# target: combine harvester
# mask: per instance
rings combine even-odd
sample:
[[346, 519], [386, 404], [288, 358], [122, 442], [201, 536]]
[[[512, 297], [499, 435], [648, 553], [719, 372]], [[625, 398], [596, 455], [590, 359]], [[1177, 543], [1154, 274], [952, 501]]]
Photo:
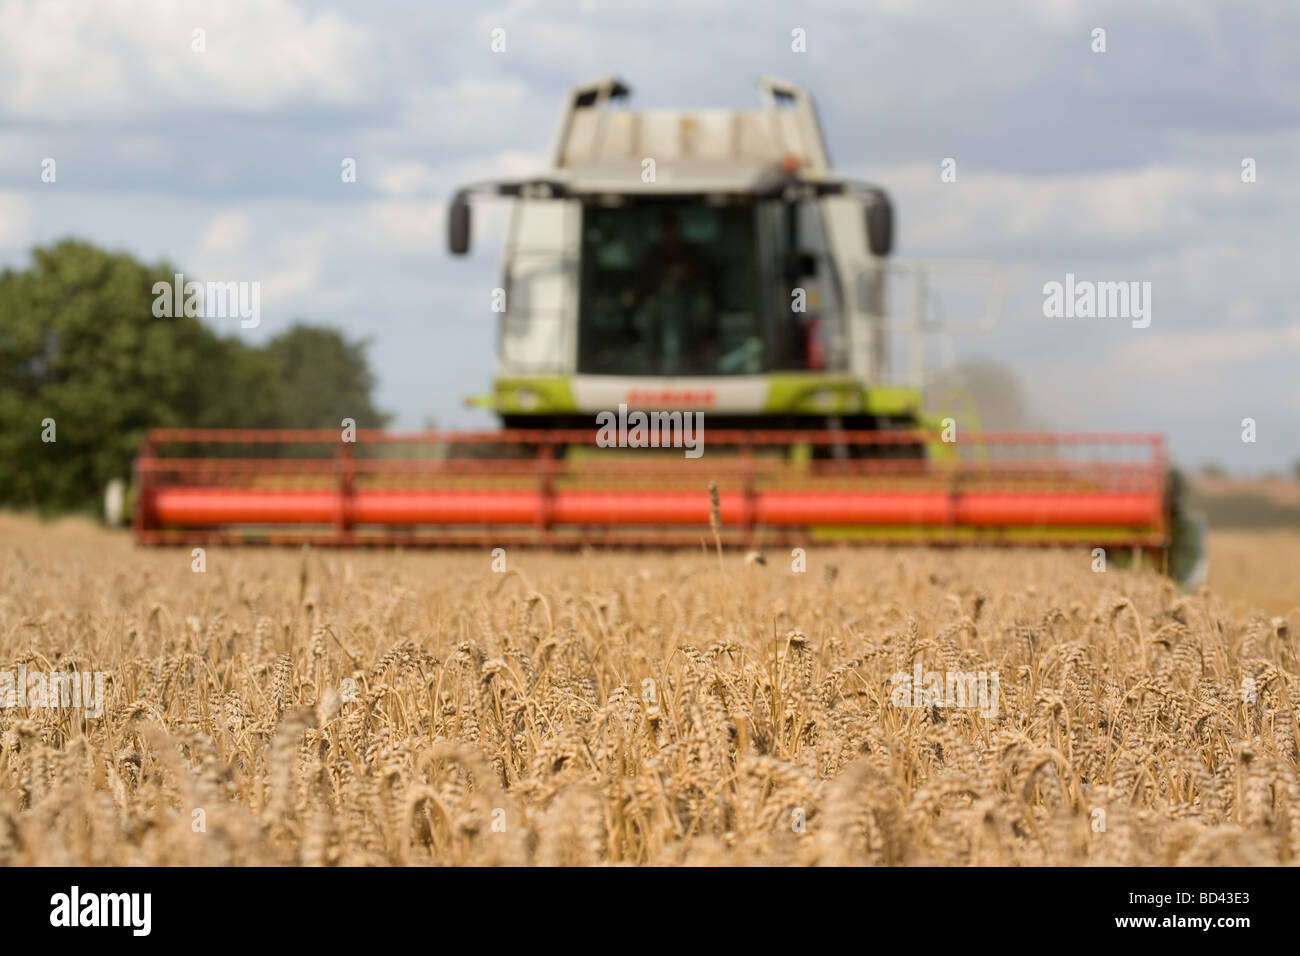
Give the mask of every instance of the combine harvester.
[[[927, 318], [928, 284], [938, 271], [975, 275], [991, 283], [983, 326], [999, 312], [998, 273], [980, 265], [891, 264], [892, 208], [883, 190], [833, 175], [811, 98], [794, 84], [762, 77], [760, 110], [627, 112], [609, 105], [630, 91], [613, 78], [576, 87], [564, 105], [550, 170], [534, 179], [473, 185], [456, 193], [449, 212], [449, 248], [458, 256], [469, 250], [470, 201], [498, 195], [514, 200], [505, 249], [497, 375], [492, 396], [477, 401], [496, 412], [503, 428], [492, 432], [440, 432], [159, 430], [150, 434], [136, 463], [134, 525], [144, 544], [247, 543], [349, 545], [697, 546], [712, 537], [710, 484], [716, 484], [722, 543], [755, 548], [820, 542], [1096, 546], [1148, 554], [1163, 567], [1176, 521], [1162, 438], [1144, 434], [983, 433], [924, 414], [926, 336], [948, 333]], [[635, 427], [619, 442], [598, 441], [598, 415], [618, 415], [621, 405], [634, 426], [634, 412], [660, 413], [657, 421], [696, 428], [672, 435], [700, 447], [645, 447]], [[886, 286], [902, 279], [907, 318], [891, 318]], [[907, 344], [907, 361], [894, 362], [898, 344]]]

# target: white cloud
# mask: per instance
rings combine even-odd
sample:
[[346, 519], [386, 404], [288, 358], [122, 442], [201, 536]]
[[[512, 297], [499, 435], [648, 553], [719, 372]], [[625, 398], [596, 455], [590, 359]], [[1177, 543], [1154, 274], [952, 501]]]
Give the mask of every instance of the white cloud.
[[26, 245], [30, 240], [30, 225], [32, 218], [31, 202], [24, 196], [16, 192], [0, 191], [0, 248], [12, 248]]
[[544, 152], [509, 149], [486, 155], [479, 155], [462, 162], [438, 165], [416, 162], [399, 163], [380, 169], [377, 188], [387, 197], [423, 201], [430, 197], [447, 198], [457, 189], [477, 182], [519, 178], [544, 174], [550, 158]]
[[1259, 310], [1257, 302], [1252, 298], [1245, 296], [1239, 296], [1229, 302], [1226, 311], [1226, 321], [1233, 325], [1244, 325], [1252, 323], [1256, 320]]
[[257, 214], [243, 209], [218, 213], [201, 232], [183, 265], [189, 275], [208, 281], [255, 281], [260, 283], [263, 314], [272, 318], [289, 319], [289, 311], [298, 314], [318, 303], [317, 297], [331, 291], [323, 280], [324, 266], [336, 238], [328, 224], [288, 230], [275, 228], [276, 212], [262, 207]]
[[264, 302], [271, 307], [299, 312], [303, 309], [317, 305], [321, 300], [317, 298], [326, 288], [322, 278], [323, 267], [330, 249], [330, 235], [326, 232], [313, 234], [299, 233], [280, 237], [273, 243], [262, 277]]
[[[373, 64], [381, 59], [371, 29], [333, 12], [310, 12], [289, 0], [211, 0], [194, 5], [158, 0], [121, 0], [115, 3], [83, 3], [76, 0], [6, 0], [0, 4], [0, 111], [21, 119], [58, 122], [131, 118], [182, 107], [262, 112], [289, 105], [355, 106], [368, 90]], [[192, 30], [206, 30], [206, 53], [192, 50]]]
[[[1045, 251], [1079, 243], [1095, 243], [1100, 248], [1122, 243], [1174, 240], [1218, 235], [1223, 228], [1224, 208], [1239, 202], [1242, 216], [1249, 212], [1248, 195], [1232, 168], [1169, 165], [1036, 176], [986, 172], [957, 160], [957, 182], [941, 183], [939, 162], [872, 169], [862, 176], [890, 190], [899, 208], [900, 234], [912, 248], [937, 248], [1011, 242], [1038, 245]], [[1273, 194], [1275, 201], [1295, 204], [1295, 190], [1283, 187]]]
[[210, 261], [216, 258], [233, 256], [250, 247], [253, 239], [254, 229], [253, 221], [246, 213], [237, 211], [220, 214], [211, 222], [200, 237], [195, 250], [195, 259], [202, 261]]
[[435, 143], [449, 144], [464, 148], [495, 146], [516, 139], [519, 129], [541, 113], [549, 120], [558, 114], [560, 103], [558, 99], [539, 97], [529, 85], [519, 80], [462, 78], [449, 85], [411, 89], [403, 94], [402, 134], [417, 136]]

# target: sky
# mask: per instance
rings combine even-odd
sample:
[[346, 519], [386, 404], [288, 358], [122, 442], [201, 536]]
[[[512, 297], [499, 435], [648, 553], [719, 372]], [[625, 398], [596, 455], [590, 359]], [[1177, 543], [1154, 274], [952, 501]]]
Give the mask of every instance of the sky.
[[[883, 185], [895, 202], [898, 260], [979, 260], [995, 263], [1008, 280], [1005, 306], [993, 330], [954, 339], [958, 361], [993, 360], [1014, 370], [1036, 422], [1056, 429], [1161, 431], [1182, 464], [1219, 463], [1240, 474], [1287, 469], [1300, 455], [1300, 3], [1263, 0], [1141, 2], [864, 0], [659, 2], [301, 3], [290, 0], [103, 0], [99, 2], [0, 0], [0, 266], [23, 267], [32, 248], [72, 236], [177, 266], [191, 278], [261, 282], [262, 321], [248, 330], [236, 319], [210, 320], [220, 331], [262, 341], [297, 320], [328, 324], [369, 340], [380, 406], [394, 412], [397, 427], [491, 425], [461, 399], [489, 390], [496, 337], [489, 292], [498, 282], [505, 207], [477, 216], [474, 253], [460, 260], [445, 251], [445, 201], [460, 184], [543, 170], [565, 90], [577, 82], [613, 73], [630, 83], [633, 108], [756, 106], [755, 77], [770, 73], [800, 82], [814, 95], [837, 171]], [[1044, 285], [1076, 279], [1150, 283], [1150, 323], [1144, 329], [1125, 318], [1046, 318]], [[343, 182], [343, 160], [356, 161], [356, 182]], [[46, 159], [55, 159], [55, 182], [41, 181]], [[493, 30], [505, 30], [505, 51], [492, 50]], [[1255, 441], [1243, 441], [1243, 420], [1253, 419]]]

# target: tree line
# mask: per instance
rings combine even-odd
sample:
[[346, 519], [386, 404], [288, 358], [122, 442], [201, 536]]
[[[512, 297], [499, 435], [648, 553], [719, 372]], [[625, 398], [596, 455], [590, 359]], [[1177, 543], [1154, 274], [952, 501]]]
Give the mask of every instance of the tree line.
[[343, 418], [353, 418], [359, 427], [383, 427], [391, 418], [372, 403], [376, 380], [366, 356], [367, 342], [350, 340], [336, 329], [297, 323], [260, 346], [217, 331], [194, 316], [154, 317], [154, 285], [171, 282], [177, 270], [167, 263], [145, 264], [125, 253], [106, 251], [82, 241], [66, 240], [33, 250], [29, 267], [0, 271], [0, 506], [38, 509], [43, 512], [92, 509], [110, 479], [128, 477], [135, 450], [148, 429], [155, 427], [338, 427]]

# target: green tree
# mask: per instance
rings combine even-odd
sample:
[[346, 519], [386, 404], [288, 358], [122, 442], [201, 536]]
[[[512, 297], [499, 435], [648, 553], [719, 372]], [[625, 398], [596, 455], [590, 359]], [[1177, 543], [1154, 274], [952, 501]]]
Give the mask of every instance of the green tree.
[[376, 384], [366, 356], [367, 341], [350, 342], [338, 330], [297, 323], [267, 343], [265, 352], [274, 366], [278, 385], [276, 423], [283, 427], [338, 428], [343, 418], [353, 418], [361, 429], [383, 427], [391, 417], [375, 407], [370, 396]]
[[[382, 425], [387, 419], [370, 401], [374, 380], [366, 361], [364, 343], [349, 343], [339, 332], [297, 325], [262, 349], [216, 333], [196, 317], [157, 318], [153, 315], [154, 283], [171, 283], [176, 270], [168, 263], [145, 265], [122, 253], [110, 253], [80, 241], [68, 240], [34, 251], [28, 269], [0, 271], [0, 505], [36, 507], [46, 511], [93, 507], [108, 480], [127, 475], [139, 442], [150, 427], [258, 427], [337, 426], [341, 417], [354, 417], [360, 425]], [[43, 441], [44, 421], [53, 420], [53, 442]]]

